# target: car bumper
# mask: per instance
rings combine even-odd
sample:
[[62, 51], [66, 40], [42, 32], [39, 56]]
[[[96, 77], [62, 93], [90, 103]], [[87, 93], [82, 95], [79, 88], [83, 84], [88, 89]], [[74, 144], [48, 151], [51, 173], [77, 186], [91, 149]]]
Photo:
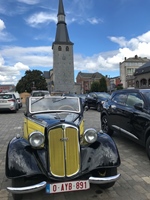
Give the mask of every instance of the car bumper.
[[[39, 191], [45, 188], [47, 183], [44, 181], [42, 182], [41, 182], [35, 185], [24, 187], [16, 187], [18, 188], [12, 187], [7, 187], [7, 190], [12, 193], [16, 194], [20, 194], [31, 193]], [[93, 184], [105, 184], [117, 181], [119, 179], [121, 175], [119, 174], [117, 174], [117, 175], [109, 177], [89, 177], [89, 182]]]

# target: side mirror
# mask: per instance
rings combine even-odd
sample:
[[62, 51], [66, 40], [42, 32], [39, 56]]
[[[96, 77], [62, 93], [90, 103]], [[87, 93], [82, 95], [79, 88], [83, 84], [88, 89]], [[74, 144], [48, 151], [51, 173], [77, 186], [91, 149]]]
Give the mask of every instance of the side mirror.
[[138, 110], [141, 110], [142, 112], [143, 108], [143, 104], [141, 103], [137, 103], [133, 106]]

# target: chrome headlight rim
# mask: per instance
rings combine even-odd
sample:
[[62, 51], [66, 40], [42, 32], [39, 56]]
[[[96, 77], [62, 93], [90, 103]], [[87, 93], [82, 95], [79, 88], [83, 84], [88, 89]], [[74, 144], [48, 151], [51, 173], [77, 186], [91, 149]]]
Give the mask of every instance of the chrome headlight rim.
[[93, 128], [89, 128], [85, 130], [84, 133], [84, 139], [87, 143], [91, 144], [95, 142], [97, 139], [98, 135], [98, 131], [97, 131]]
[[35, 131], [33, 132], [29, 135], [28, 140], [30, 144], [33, 148], [40, 148], [42, 144], [43, 146], [45, 139], [45, 138], [44, 134], [39, 131]]

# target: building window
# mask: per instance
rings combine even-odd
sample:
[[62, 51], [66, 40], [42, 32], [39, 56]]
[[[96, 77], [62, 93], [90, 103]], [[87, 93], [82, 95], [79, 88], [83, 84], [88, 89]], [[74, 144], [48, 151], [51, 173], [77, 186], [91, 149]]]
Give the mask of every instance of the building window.
[[62, 51], [62, 49], [60, 45], [58, 48], [58, 51]]
[[146, 79], [142, 79], [140, 82], [141, 86], [146, 86], [147, 82], [147, 80]]
[[66, 51], [69, 51], [69, 47], [67, 45], [66, 47]]

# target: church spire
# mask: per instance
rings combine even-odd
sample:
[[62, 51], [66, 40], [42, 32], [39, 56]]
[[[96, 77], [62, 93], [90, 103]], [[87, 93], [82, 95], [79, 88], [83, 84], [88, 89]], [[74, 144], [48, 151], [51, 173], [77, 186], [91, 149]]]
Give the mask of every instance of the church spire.
[[59, 0], [58, 12], [57, 17], [58, 20], [56, 33], [55, 40], [56, 41], [52, 44], [56, 44], [60, 43], [59, 44], [63, 43], [64, 45], [64, 43], [69, 44], [74, 44], [70, 41], [68, 32], [67, 27], [65, 20], [65, 15], [63, 3], [63, 0]]
[[62, 0], [59, 0], [58, 14], [58, 17], [60, 15], [64, 15], [65, 16], [64, 8]]

